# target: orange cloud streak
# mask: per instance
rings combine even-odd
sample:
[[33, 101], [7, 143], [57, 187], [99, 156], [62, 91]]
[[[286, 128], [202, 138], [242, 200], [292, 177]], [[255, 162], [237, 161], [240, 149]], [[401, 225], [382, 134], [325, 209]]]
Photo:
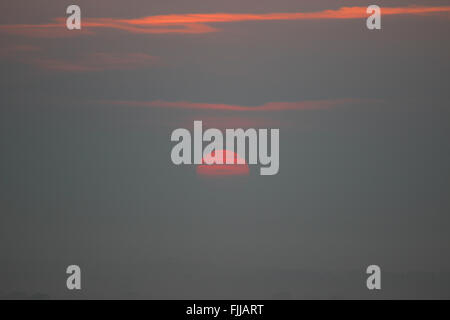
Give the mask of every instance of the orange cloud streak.
[[197, 110], [212, 110], [235, 111], [276, 111], [299, 110], [312, 110], [327, 109], [339, 106], [343, 106], [359, 102], [362, 100], [354, 99], [336, 99], [334, 100], [320, 100], [310, 101], [288, 102], [270, 102], [257, 106], [247, 106], [223, 104], [201, 103], [190, 102], [184, 101], [170, 102], [158, 100], [154, 101], [103, 101], [103, 103], [136, 107], [170, 108]]
[[[344, 19], [357, 19], [367, 17], [366, 7], [343, 7], [335, 10], [326, 10], [315, 12], [276, 13], [256, 14], [224, 13], [175, 14], [151, 16], [133, 19], [99, 18], [85, 18], [82, 22], [82, 30], [74, 32], [67, 32], [65, 25], [65, 18], [57, 18], [54, 23], [35, 25], [25, 25], [21, 24], [13, 25], [0, 25], [0, 32], [27, 36], [40, 37], [63, 37], [84, 34], [93, 34], [92, 29], [107, 28], [125, 31], [130, 33], [143, 34], [167, 34], [171, 33], [184, 34], [198, 34], [214, 32], [219, 30], [209, 25], [211, 23], [226, 23], [250, 21], [315, 20]], [[434, 7], [418, 6], [410, 6], [408, 7], [399, 7], [395, 8], [389, 7], [381, 8], [382, 15], [418, 15], [442, 13], [450, 13], [450, 6], [438, 6]]]

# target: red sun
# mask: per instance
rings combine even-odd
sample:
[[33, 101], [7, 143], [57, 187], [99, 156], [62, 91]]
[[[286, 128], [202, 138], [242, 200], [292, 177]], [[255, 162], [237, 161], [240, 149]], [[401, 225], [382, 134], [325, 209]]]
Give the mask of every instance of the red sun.
[[[202, 159], [202, 164], [197, 166], [196, 171], [198, 175], [203, 176], [244, 176], [249, 175], [249, 167], [245, 160], [238, 156], [238, 154], [232, 151], [226, 150], [215, 150], [210, 154], [206, 156]], [[213, 159], [219, 157], [223, 157], [223, 164], [205, 164], [207, 163], [211, 163]], [[227, 160], [232, 164], [226, 164]]]

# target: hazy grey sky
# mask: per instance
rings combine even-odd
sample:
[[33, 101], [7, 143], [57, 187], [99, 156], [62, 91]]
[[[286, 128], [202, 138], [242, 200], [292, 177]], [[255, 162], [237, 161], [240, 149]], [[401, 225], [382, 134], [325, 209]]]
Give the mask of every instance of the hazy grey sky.
[[[0, 297], [28, 297], [37, 294], [54, 298], [293, 298], [450, 297], [450, 167], [450, 89], [450, 12], [443, 9], [434, 13], [409, 13], [407, 7], [449, 8], [449, 1], [376, 1], [382, 7], [400, 8], [401, 14], [382, 15], [382, 30], [369, 32], [364, 18], [338, 19], [344, 7], [366, 7], [371, 1], [271, 1], [267, 0], [187, 1], [76, 1], [82, 11], [82, 31], [65, 30], [65, 9], [72, 1], [15, 1], [1, 1], [0, 50]], [[170, 133], [179, 126], [192, 130], [193, 120], [203, 120], [206, 126], [224, 128], [251, 127], [280, 128], [280, 170], [277, 176], [259, 176], [257, 167], [252, 167], [250, 176], [205, 180], [195, 175], [195, 166], [174, 166], [170, 159]], [[265, 111], [230, 111], [228, 105], [256, 107], [269, 103], [302, 103], [306, 101], [327, 101], [327, 108]], [[382, 266], [383, 290], [375, 295], [365, 288], [365, 269], [370, 263]], [[83, 289], [78, 293], [67, 291], [65, 268], [70, 264], [81, 265]], [[268, 19], [267, 15], [279, 13], [323, 13], [334, 9], [330, 17]], [[201, 15], [182, 26], [158, 21], [192, 13]], [[188, 107], [197, 103], [225, 106], [220, 110]], [[165, 107], [165, 102], [176, 102], [185, 107]], [[142, 21], [149, 16], [156, 24], [149, 26]], [[159, 101], [161, 106], [134, 106]]]

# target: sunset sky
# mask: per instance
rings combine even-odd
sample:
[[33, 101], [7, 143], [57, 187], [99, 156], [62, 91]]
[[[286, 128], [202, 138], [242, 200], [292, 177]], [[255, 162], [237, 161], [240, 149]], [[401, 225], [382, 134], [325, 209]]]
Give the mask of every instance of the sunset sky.
[[[80, 264], [86, 285], [75, 297], [158, 298], [371, 298], [364, 286], [366, 265], [382, 265], [387, 280], [381, 298], [450, 297], [450, 256], [450, 207], [450, 2], [429, 0], [406, 1], [266, 0], [99, 0], [93, 1], [17, 0], [0, 2], [0, 67], [1, 71], [0, 142], [0, 297], [30, 297], [73, 298], [64, 286], [66, 265]], [[245, 166], [245, 174], [234, 179], [202, 179], [194, 166], [175, 166], [170, 159], [170, 133], [177, 128], [192, 130], [193, 120], [202, 120], [206, 128], [280, 128], [280, 172], [274, 176], [259, 176], [259, 167]], [[66, 30], [66, 7], [72, 3], [81, 6], [82, 30]], [[382, 8], [382, 30], [366, 29], [366, 7], [374, 3]]]

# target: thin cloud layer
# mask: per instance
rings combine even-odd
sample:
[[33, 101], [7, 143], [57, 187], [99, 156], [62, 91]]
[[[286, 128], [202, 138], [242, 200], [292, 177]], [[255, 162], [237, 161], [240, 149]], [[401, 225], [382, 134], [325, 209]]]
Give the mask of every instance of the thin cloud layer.
[[340, 106], [344, 106], [355, 103], [362, 102], [360, 99], [334, 99], [332, 100], [319, 100], [290, 102], [270, 102], [257, 106], [248, 106], [224, 104], [204, 103], [199, 103], [184, 101], [169, 102], [160, 100], [150, 101], [101, 101], [104, 103], [134, 107], [166, 108], [170, 108], [194, 110], [219, 110], [226, 111], [259, 112], [287, 111], [290, 110], [313, 110], [328, 109]]
[[48, 58], [36, 58], [29, 61], [32, 64], [47, 70], [73, 72], [90, 72], [106, 70], [129, 70], [147, 66], [153, 66], [158, 62], [159, 58], [143, 53], [127, 53], [123, 54], [111, 53], [95, 53], [86, 55], [74, 61]]
[[[314, 12], [276, 13], [253, 14], [225, 13], [174, 14], [151, 16], [133, 19], [101, 18], [84, 18], [82, 24], [82, 30], [75, 32], [67, 32], [65, 24], [65, 18], [56, 18], [53, 23], [31, 25], [27, 24], [0, 25], [0, 32], [31, 37], [61, 37], [93, 34], [95, 30], [104, 29], [113, 29], [138, 34], [202, 34], [220, 31], [209, 24], [255, 21], [278, 21], [351, 19], [367, 18], [366, 7], [342, 7], [335, 10], [326, 10]], [[381, 8], [383, 16], [441, 14], [450, 13], [450, 6], [409, 6], [407, 7], [385, 7]]]

